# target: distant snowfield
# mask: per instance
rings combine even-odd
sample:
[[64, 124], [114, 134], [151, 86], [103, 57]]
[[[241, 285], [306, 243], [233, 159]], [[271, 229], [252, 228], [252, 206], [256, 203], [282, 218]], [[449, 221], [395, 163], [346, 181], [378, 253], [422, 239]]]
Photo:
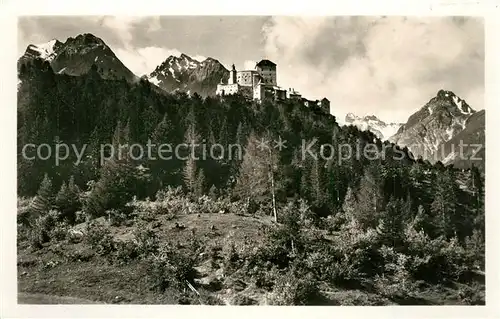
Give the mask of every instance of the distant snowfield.
[[54, 39], [46, 43], [37, 44], [35, 45], [31, 45], [31, 48], [35, 51], [39, 52], [41, 58], [50, 61], [55, 57], [55, 54], [54, 47], [57, 41], [57, 40]]
[[354, 125], [359, 129], [363, 131], [370, 131], [382, 140], [386, 140], [395, 135], [403, 123], [386, 123], [375, 116], [371, 116], [359, 117], [351, 113], [348, 113], [345, 118], [345, 121], [342, 123], [339, 122], [340, 125]]

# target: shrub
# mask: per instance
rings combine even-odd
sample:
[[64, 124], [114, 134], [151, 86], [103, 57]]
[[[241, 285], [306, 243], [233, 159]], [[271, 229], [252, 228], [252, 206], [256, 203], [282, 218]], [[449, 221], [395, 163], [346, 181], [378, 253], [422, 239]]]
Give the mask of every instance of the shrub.
[[137, 251], [138, 255], [144, 258], [151, 254], [157, 254], [159, 247], [159, 239], [156, 233], [152, 229], [139, 226], [133, 233], [135, 242], [137, 247]]
[[60, 241], [64, 240], [69, 237], [68, 236], [68, 231], [69, 229], [67, 224], [62, 222], [58, 222], [50, 231], [50, 235], [49, 235], [52, 240]]
[[359, 223], [353, 219], [344, 225], [334, 243], [335, 250], [337, 255], [341, 256], [340, 265], [344, 266], [348, 266], [351, 279], [359, 279], [362, 277], [374, 275], [380, 272], [383, 262], [378, 249], [380, 247], [379, 238], [376, 231], [370, 228], [364, 231]]
[[140, 255], [139, 251], [138, 246], [135, 242], [131, 241], [116, 241], [115, 244], [115, 258], [117, 262], [123, 264], [135, 259]]
[[87, 232], [85, 238], [91, 249], [95, 250], [97, 254], [102, 255], [108, 255], [114, 251], [114, 241], [110, 231], [109, 227], [103, 225], [98, 223], [89, 223], [87, 226]]
[[485, 265], [485, 239], [483, 235], [478, 231], [474, 230], [471, 236], [465, 238], [465, 248], [468, 260], [471, 265], [475, 268], [484, 269]]
[[181, 290], [187, 286], [187, 282], [193, 284], [196, 274], [196, 270], [194, 269], [195, 259], [191, 256], [180, 253], [168, 247], [158, 256], [152, 255], [146, 260], [148, 277], [151, 283], [151, 288], [162, 293], [166, 288], [171, 287]]
[[42, 215], [36, 218], [29, 232], [28, 238], [31, 245], [34, 249], [38, 249], [42, 248], [43, 244], [50, 241], [51, 237], [51, 233], [53, 229], [56, 225], [59, 214], [60, 213], [52, 209], [51, 211], [44, 215]]
[[416, 288], [407, 267], [410, 257], [394, 251], [393, 247], [381, 246], [380, 251], [381, 255], [384, 260], [384, 271], [382, 276], [376, 274], [375, 281], [375, 286], [381, 295], [391, 298], [396, 297], [405, 297], [410, 295]]
[[81, 223], [86, 222], [90, 220], [90, 218], [89, 214], [88, 214], [83, 211], [77, 211], [75, 214], [75, 223]]
[[269, 301], [271, 305], [312, 305], [321, 303], [322, 297], [318, 284], [310, 275], [306, 278], [298, 278], [290, 271], [285, 274], [285, 275], [278, 277]]
[[94, 252], [90, 249], [86, 248], [88, 249], [79, 249], [74, 251], [70, 251], [66, 253], [65, 257], [68, 261], [75, 262], [75, 261], [84, 262], [90, 261], [94, 256]]
[[130, 217], [122, 210], [112, 209], [106, 211], [106, 215], [108, 218], [109, 222], [111, 226], [119, 226], [123, 224]]
[[235, 247], [234, 242], [231, 242], [223, 248], [224, 264], [224, 269], [226, 272], [230, 272], [234, 271], [239, 268], [239, 264], [240, 258], [237, 252]]
[[257, 288], [261, 288], [267, 290], [267, 291], [271, 291], [275, 284], [277, 279], [280, 275], [280, 272], [276, 266], [275, 266], [270, 269], [262, 268], [256, 268], [253, 274], [253, 277], [255, 281], [255, 285]]
[[431, 282], [443, 282], [453, 280], [457, 280], [460, 276], [473, 268], [466, 251], [459, 243], [457, 237], [447, 240], [443, 237], [439, 237], [431, 240], [423, 231], [417, 232], [414, 230], [406, 230], [406, 237], [408, 253], [411, 258], [408, 269], [414, 278]]
[[484, 286], [478, 285], [474, 285], [470, 286], [461, 286], [459, 289], [459, 296], [462, 302], [469, 305], [485, 305], [485, 293]]

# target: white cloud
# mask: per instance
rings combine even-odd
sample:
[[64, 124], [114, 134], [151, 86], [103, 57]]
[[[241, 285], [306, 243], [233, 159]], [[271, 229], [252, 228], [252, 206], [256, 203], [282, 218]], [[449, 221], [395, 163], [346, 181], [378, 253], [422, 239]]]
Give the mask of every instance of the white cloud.
[[344, 117], [348, 111], [358, 115], [375, 114], [388, 121], [406, 121], [407, 117], [424, 104], [442, 88], [451, 90], [468, 101], [474, 109], [483, 109], [482, 97], [484, 93], [484, 42], [483, 27], [480, 20], [470, 19], [458, 23], [450, 18], [381, 18], [367, 17], [339, 18], [319, 17], [303, 18], [275, 17], [270, 24], [264, 27], [266, 55], [278, 64], [278, 83], [285, 87], [294, 87], [307, 97], [314, 98], [328, 97], [332, 102], [332, 112], [339, 117]]
[[94, 19], [99, 22], [104, 26], [111, 29], [117, 33], [122, 40], [125, 47], [130, 47], [131, 43], [133, 39], [132, 33], [132, 29], [139, 23], [147, 23], [147, 27], [146, 31], [150, 32], [158, 30], [161, 28], [159, 17], [145, 16], [106, 16], [102, 17], [89, 17], [89, 19]]
[[256, 63], [256, 61], [251, 60], [248, 60], [244, 61], [243, 65], [243, 69], [246, 70], [251, 70], [255, 69]]
[[144, 47], [146, 48], [130, 49], [116, 49], [115, 52], [118, 58], [134, 73], [139, 76], [151, 73], [157, 66], [167, 59], [171, 55], [178, 56], [182, 53], [177, 50], [155, 47]]

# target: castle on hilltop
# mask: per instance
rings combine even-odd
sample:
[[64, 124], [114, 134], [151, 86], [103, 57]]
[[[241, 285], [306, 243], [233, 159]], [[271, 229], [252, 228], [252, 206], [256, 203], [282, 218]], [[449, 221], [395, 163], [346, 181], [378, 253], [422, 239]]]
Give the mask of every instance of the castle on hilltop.
[[291, 88], [287, 90], [282, 88], [277, 85], [277, 77], [276, 64], [269, 60], [265, 59], [257, 63], [254, 70], [247, 70], [237, 71], [233, 63], [227, 84], [221, 83], [217, 85], [216, 94], [221, 96], [239, 93], [255, 100], [260, 101], [267, 99], [278, 101], [289, 99], [300, 100], [306, 107], [310, 107], [314, 105], [320, 107], [323, 112], [330, 114], [330, 101], [326, 98], [319, 100], [309, 100], [302, 97], [300, 93]]

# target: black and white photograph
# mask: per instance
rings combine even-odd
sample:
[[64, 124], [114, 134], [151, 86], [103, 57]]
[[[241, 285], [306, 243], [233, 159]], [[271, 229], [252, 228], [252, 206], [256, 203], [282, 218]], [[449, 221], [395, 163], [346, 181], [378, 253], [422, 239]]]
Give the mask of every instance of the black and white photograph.
[[17, 17], [17, 62], [17, 94], [16, 123], [17, 167], [16, 262], [17, 303], [28, 305], [62, 305], [335, 306], [486, 306], [485, 119], [485, 19], [480, 16], [406, 16], [192, 15], [127, 16], [115, 15], [27, 15]]

